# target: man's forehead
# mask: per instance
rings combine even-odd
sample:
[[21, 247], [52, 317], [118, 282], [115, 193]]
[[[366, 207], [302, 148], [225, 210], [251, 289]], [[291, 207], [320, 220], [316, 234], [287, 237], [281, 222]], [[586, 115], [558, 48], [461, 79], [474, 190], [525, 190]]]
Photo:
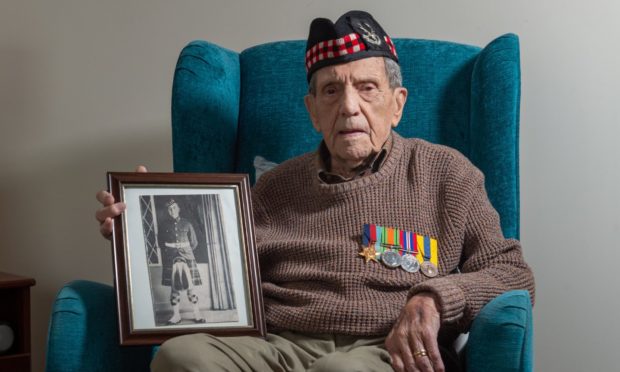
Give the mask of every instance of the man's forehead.
[[316, 78], [318, 83], [329, 81], [339, 81], [349, 79], [356, 81], [370, 79], [380, 80], [386, 78], [385, 65], [383, 57], [371, 57], [346, 63], [329, 66], [319, 69], [316, 73]]

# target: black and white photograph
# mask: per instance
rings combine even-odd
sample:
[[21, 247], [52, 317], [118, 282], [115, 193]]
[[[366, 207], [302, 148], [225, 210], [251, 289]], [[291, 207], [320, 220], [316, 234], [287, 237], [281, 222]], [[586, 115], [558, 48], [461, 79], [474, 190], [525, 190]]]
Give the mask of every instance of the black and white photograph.
[[188, 333], [201, 332], [217, 335], [265, 335], [265, 329], [257, 257], [255, 250], [248, 176], [236, 174], [127, 173], [110, 172], [108, 176], [111, 192], [126, 203], [127, 209], [122, 218], [115, 221], [113, 239], [121, 344], [127, 345], [156, 344], [174, 336]]
[[227, 246], [222, 217], [222, 205], [218, 194], [208, 195], [139, 195], [145, 247], [147, 251], [150, 285], [153, 298], [153, 308], [156, 326], [227, 322], [233, 322], [238, 320]]

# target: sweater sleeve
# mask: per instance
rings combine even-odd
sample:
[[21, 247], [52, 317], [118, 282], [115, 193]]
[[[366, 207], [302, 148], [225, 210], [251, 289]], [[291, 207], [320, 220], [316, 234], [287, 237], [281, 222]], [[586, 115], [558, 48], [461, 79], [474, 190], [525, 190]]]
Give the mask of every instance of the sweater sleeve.
[[470, 202], [463, 205], [465, 209], [461, 214], [462, 227], [456, 229], [462, 231], [463, 241], [463, 249], [461, 261], [461, 272], [431, 279], [414, 286], [409, 293], [410, 297], [421, 292], [432, 292], [439, 301], [442, 323], [455, 323], [460, 332], [469, 329], [470, 324], [484, 305], [497, 296], [509, 290], [518, 289], [527, 289], [534, 302], [534, 279], [531, 270], [524, 261], [519, 241], [512, 239], [505, 239], [501, 230], [499, 216], [488, 199], [484, 185], [484, 178], [480, 171], [471, 166], [470, 179], [463, 183], [470, 185], [464, 199]]

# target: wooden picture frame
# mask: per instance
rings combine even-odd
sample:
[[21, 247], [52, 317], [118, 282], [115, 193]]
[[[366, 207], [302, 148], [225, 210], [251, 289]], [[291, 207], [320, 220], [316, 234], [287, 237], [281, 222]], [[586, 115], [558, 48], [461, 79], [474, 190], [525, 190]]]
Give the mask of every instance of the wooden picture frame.
[[184, 334], [201, 332], [219, 336], [231, 336], [248, 335], [265, 337], [266, 333], [258, 259], [255, 243], [249, 180], [246, 174], [150, 173], [108, 172], [108, 186], [115, 200], [126, 203], [127, 208], [114, 222], [112, 241], [120, 341], [120, 345], [136, 345], [159, 344], [172, 337]]

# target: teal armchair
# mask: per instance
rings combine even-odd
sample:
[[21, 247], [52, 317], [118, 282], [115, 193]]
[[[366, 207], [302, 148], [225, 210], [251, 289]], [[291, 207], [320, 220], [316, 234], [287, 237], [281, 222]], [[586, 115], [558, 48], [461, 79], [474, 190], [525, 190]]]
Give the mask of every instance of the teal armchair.
[[[172, 100], [172, 134], [175, 172], [248, 172], [254, 183], [259, 159], [277, 163], [317, 148], [320, 138], [314, 131], [302, 101], [307, 89], [304, 66], [305, 41], [285, 41], [260, 45], [238, 53], [204, 41], [194, 41], [184, 48], [179, 58], [174, 78]], [[500, 215], [505, 237], [519, 238], [519, 164], [518, 147], [520, 89], [519, 45], [517, 36], [509, 34], [497, 38], [483, 48], [447, 42], [411, 39], [396, 39], [395, 43], [409, 95], [403, 118], [397, 130], [404, 137], [416, 137], [457, 148], [485, 173], [488, 196]], [[111, 286], [85, 281], [74, 281], [60, 290], [52, 311], [48, 340], [47, 371], [147, 371], [153, 352], [151, 347], [119, 347], [114, 290]], [[467, 371], [532, 371], [532, 324], [530, 295], [525, 291], [511, 291], [500, 296], [485, 306], [472, 325], [465, 352]]]

